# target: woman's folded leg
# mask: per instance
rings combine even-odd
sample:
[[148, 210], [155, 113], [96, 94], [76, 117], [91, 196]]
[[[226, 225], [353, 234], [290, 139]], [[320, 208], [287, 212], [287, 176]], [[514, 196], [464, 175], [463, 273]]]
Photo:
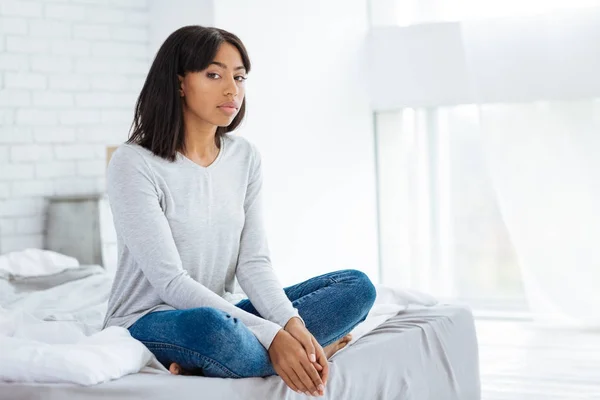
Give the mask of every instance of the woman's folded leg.
[[[327, 273], [307, 280], [298, 284], [284, 288], [286, 294], [305, 322], [307, 328], [319, 343], [324, 347], [340, 340], [346, 335], [357, 325], [365, 319], [375, 301], [376, 289], [366, 274], [357, 270], [348, 269]], [[238, 303], [237, 306], [256, 315], [261, 316], [247, 298]]]
[[[206, 307], [192, 309], [154, 312], [139, 319], [129, 330], [132, 336], [146, 345], [162, 364], [168, 368], [175, 362], [186, 373], [205, 376], [237, 378], [275, 375], [268, 353], [251, 331], [240, 321], [217, 309]], [[365, 319], [375, 300], [376, 290], [367, 276], [362, 272], [355, 270], [342, 270], [321, 275], [283, 289], [304, 320], [307, 328], [324, 348], [330, 345], [334, 347], [359, 323]], [[240, 308], [260, 316], [247, 298], [236, 305]]]
[[146, 315], [129, 328], [132, 337], [142, 342], [167, 369], [175, 362], [185, 373], [215, 377], [238, 378], [254, 376], [269, 376], [275, 374], [267, 351], [249, 329], [240, 321], [217, 309], [206, 307], [192, 309], [154, 312]]

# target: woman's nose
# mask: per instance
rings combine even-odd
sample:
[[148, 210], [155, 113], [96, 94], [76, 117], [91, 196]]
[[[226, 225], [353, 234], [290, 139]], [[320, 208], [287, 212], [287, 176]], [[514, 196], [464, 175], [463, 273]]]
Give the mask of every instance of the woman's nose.
[[238, 93], [238, 88], [236, 84], [236, 82], [234, 78], [230, 78], [232, 79], [227, 80], [227, 84], [225, 90], [225, 95], [232, 95], [235, 97]]

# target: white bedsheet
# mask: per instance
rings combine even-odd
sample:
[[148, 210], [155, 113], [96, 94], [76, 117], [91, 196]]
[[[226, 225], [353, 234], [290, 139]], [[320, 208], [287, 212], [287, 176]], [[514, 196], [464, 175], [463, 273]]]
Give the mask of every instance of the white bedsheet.
[[[432, 307], [411, 307], [388, 320], [365, 335], [346, 350], [339, 352], [330, 359], [330, 377], [322, 400], [480, 400], [480, 387], [477, 343], [473, 318], [469, 310], [459, 306], [437, 305]], [[136, 373], [105, 383], [89, 386], [70, 384], [8, 383], [0, 382], [0, 400], [42, 399], [47, 400], [62, 400], [67, 399], [90, 400], [119, 399], [136, 400], [206, 399], [215, 400], [300, 400], [308, 397], [291, 391], [279, 377], [235, 379], [229, 379], [161, 374]]]
[[[0, 349], [0, 381], [53, 383], [67, 382], [90, 385], [108, 381], [141, 371], [169, 374], [166, 370], [142, 344], [131, 337], [126, 329], [115, 327], [99, 331], [106, 308], [112, 277], [99, 266], [89, 266], [53, 275], [9, 280], [0, 279]], [[390, 318], [412, 305], [429, 306], [436, 304], [435, 298], [417, 293], [378, 285], [376, 302], [367, 319], [353, 330], [353, 341], [344, 351], [360, 338]]]

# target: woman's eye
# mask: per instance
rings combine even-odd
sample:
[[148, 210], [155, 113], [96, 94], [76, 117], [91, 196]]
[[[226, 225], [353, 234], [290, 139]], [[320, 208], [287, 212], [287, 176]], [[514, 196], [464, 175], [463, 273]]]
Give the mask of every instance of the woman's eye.
[[[216, 73], [207, 73], [207, 76], [212, 79], [216, 79], [220, 78], [220, 75]], [[238, 82], [242, 82], [246, 80], [248, 78], [244, 76], [236, 76], [235, 78]]]

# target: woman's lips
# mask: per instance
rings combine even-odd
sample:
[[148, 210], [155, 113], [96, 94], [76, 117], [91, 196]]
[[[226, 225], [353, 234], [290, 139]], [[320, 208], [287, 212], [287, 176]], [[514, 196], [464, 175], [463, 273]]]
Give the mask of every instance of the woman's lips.
[[225, 106], [221, 106], [217, 108], [221, 109], [225, 114], [230, 115], [232, 115], [236, 113], [237, 112], [237, 108], [233, 107]]

